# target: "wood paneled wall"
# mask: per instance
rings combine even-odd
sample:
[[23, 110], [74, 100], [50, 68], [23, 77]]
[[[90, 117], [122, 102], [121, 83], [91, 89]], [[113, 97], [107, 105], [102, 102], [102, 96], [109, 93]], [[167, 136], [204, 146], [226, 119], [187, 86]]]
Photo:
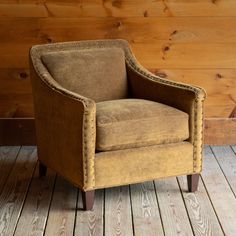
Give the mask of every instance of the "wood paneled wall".
[[[28, 52], [31, 45], [38, 44], [64, 41], [111, 38], [123, 38], [129, 41], [138, 60], [147, 68], [156, 74], [166, 78], [203, 86], [207, 90], [208, 96], [205, 108], [205, 114], [208, 119], [217, 118], [231, 120], [236, 114], [236, 0], [230, 0], [117, 0], [26, 0], [22, 1], [16, 0], [0, 0], [0, 117], [33, 117], [32, 97], [29, 78], [28, 61]], [[231, 122], [235, 127], [235, 122]]]

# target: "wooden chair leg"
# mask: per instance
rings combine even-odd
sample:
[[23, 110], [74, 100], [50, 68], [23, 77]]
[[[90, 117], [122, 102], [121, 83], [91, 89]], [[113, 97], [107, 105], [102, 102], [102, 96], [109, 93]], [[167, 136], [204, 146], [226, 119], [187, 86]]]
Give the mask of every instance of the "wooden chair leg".
[[92, 191], [88, 191], [86, 192], [82, 191], [82, 196], [83, 206], [84, 210], [92, 210], [93, 208], [94, 202], [94, 198], [95, 192], [93, 189]]
[[41, 177], [46, 176], [47, 168], [45, 165], [40, 162], [39, 163], [39, 177]]
[[197, 191], [199, 179], [199, 176], [201, 175], [197, 174], [193, 174], [191, 175], [187, 175], [188, 190], [189, 192], [193, 192]]

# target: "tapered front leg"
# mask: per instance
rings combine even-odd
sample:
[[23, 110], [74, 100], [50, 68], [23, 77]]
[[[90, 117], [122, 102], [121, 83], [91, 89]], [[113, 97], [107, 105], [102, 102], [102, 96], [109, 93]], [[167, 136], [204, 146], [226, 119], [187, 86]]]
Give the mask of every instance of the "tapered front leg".
[[83, 206], [84, 210], [91, 210], [93, 209], [94, 201], [95, 192], [93, 189], [92, 191], [88, 191], [86, 192], [82, 191], [82, 196]]
[[187, 175], [188, 189], [189, 192], [193, 192], [197, 191], [198, 187], [199, 177], [201, 175], [197, 174], [193, 174], [191, 175]]
[[39, 163], [39, 177], [41, 177], [46, 176], [47, 168], [45, 165], [40, 162]]

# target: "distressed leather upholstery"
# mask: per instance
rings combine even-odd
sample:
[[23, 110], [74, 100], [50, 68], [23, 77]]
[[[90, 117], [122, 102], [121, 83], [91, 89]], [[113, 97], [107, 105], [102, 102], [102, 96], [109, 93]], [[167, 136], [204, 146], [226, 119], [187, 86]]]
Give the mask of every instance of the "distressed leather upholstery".
[[[202, 168], [203, 118], [203, 102], [205, 98], [205, 91], [198, 87], [163, 79], [150, 73], [138, 63], [131, 51], [127, 42], [123, 40], [96, 40], [42, 45], [33, 46], [30, 52], [30, 67], [34, 101], [36, 129], [39, 160], [46, 165], [85, 191], [101, 188], [135, 183], [163, 177], [199, 173]], [[136, 117], [140, 122], [138, 126], [132, 120]], [[122, 130], [128, 133], [128, 137], [122, 137]], [[146, 123], [144, 117], [148, 117], [150, 124]], [[122, 120], [124, 125], [117, 124]]]
[[147, 146], [168, 143], [175, 143], [183, 141], [189, 138], [188, 114], [167, 105], [143, 99], [119, 99], [121, 100], [116, 100], [101, 102], [97, 103], [96, 109], [96, 133], [97, 131], [96, 140], [96, 150], [100, 151], [117, 150]]

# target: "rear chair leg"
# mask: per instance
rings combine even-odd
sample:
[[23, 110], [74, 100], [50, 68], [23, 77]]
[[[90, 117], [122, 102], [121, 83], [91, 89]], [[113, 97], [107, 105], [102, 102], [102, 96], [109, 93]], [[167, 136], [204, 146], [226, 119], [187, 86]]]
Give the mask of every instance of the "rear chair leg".
[[188, 190], [189, 192], [193, 192], [197, 191], [199, 179], [199, 176], [201, 175], [197, 174], [193, 174], [191, 175], [187, 175]]
[[83, 206], [84, 210], [92, 210], [93, 208], [94, 203], [94, 199], [95, 191], [93, 190], [89, 191], [86, 192], [82, 191], [82, 198]]
[[40, 162], [39, 163], [39, 177], [41, 177], [46, 176], [47, 168], [45, 165]]

